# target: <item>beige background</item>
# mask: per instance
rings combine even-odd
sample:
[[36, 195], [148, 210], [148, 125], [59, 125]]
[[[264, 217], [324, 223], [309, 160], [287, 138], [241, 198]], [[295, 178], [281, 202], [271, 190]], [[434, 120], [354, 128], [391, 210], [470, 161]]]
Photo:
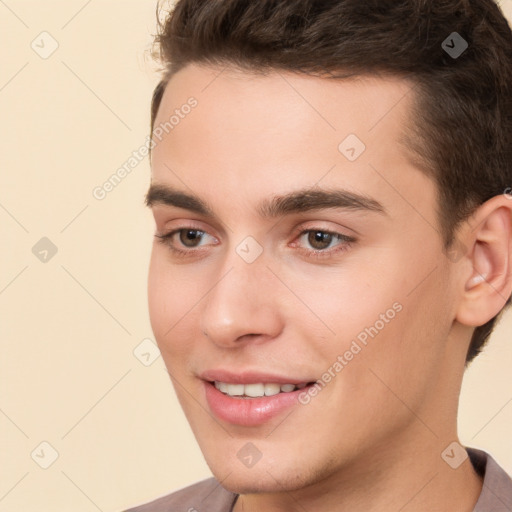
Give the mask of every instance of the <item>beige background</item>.
[[[0, 0], [0, 106], [2, 125], [0, 144], [0, 230], [3, 248], [0, 269], [0, 391], [0, 511], [115, 512], [163, 494], [210, 475], [176, 399], [160, 356], [147, 367], [133, 354], [137, 346], [152, 335], [147, 311], [146, 278], [153, 227], [149, 211], [142, 204], [150, 178], [147, 157], [101, 201], [94, 198], [91, 191], [102, 184], [145, 142], [148, 135], [150, 94], [158, 78], [145, 55], [155, 28], [155, 0], [75, 0], [47, 1]], [[512, 316], [509, 312], [493, 336], [492, 343], [467, 372], [461, 399], [460, 428], [462, 443], [487, 449], [512, 474], [512, 389], [510, 373], [512, 366]], [[31, 250], [42, 237], [48, 237], [59, 251], [43, 263]], [[52, 55], [44, 59], [30, 47], [32, 43], [40, 54], [51, 50], [52, 38], [60, 45]], [[503, 8], [512, 20], [512, 0], [503, 0]], [[40, 466], [51, 462], [52, 448], [60, 455], [46, 470]], [[139, 353], [146, 353], [150, 345], [142, 345]]]

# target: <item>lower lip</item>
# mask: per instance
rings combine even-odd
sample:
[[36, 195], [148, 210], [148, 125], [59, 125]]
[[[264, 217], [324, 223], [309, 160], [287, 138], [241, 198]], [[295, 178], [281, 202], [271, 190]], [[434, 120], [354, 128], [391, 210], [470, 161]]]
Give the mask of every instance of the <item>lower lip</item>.
[[287, 409], [299, 403], [298, 398], [300, 393], [307, 391], [311, 385], [289, 392], [281, 392], [275, 395], [258, 398], [247, 398], [231, 397], [218, 390], [212, 382], [204, 381], [206, 400], [212, 412], [220, 419], [230, 423], [245, 426], [256, 426], [264, 423], [278, 415]]

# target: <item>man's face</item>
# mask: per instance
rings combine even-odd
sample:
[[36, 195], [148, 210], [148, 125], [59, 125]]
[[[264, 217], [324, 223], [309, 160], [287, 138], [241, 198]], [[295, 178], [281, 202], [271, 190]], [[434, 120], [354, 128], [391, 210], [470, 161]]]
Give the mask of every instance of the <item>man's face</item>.
[[[445, 405], [451, 407], [454, 393], [446, 393], [446, 387], [460, 378], [460, 371], [449, 370], [456, 344], [447, 342], [456, 310], [451, 261], [443, 254], [436, 213], [436, 186], [408, 161], [406, 150], [397, 142], [405, 128], [412, 99], [411, 84], [397, 79], [363, 78], [342, 82], [275, 71], [263, 77], [192, 65], [180, 71], [167, 85], [154, 128], [176, 116], [153, 150], [152, 182], [201, 199], [214, 215], [171, 205], [170, 197], [155, 196], [152, 206], [158, 236], [182, 229], [164, 241], [155, 237], [149, 275], [149, 308], [153, 331], [182, 407], [211, 470], [226, 488], [241, 492], [302, 488], [350, 466], [356, 473], [371, 457], [444, 436], [451, 427]], [[218, 380], [267, 384], [321, 382], [315, 396], [311, 387], [262, 398], [226, 397], [208, 381], [215, 370], [226, 372]], [[305, 206], [322, 192], [341, 191], [337, 207]], [[269, 215], [278, 198], [297, 192], [310, 192], [299, 202], [287, 201]], [[194, 108], [183, 107], [192, 96]], [[260, 392], [265, 386], [256, 386], [248, 391]], [[270, 394], [276, 386], [266, 386]]]

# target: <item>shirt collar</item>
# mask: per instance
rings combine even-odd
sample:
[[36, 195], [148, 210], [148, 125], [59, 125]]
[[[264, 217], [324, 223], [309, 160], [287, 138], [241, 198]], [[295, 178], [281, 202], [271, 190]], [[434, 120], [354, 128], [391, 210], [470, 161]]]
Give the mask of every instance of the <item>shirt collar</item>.
[[470, 460], [475, 470], [483, 479], [483, 485], [481, 493], [475, 506], [472, 512], [510, 512], [512, 509], [512, 479], [494, 459], [491, 455], [481, 450], [473, 448], [466, 447]]

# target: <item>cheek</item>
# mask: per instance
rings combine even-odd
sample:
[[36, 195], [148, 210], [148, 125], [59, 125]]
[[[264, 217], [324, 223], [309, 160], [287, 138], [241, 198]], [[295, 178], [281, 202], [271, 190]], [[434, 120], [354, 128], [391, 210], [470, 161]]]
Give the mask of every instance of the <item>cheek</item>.
[[204, 338], [200, 329], [202, 312], [206, 303], [208, 294], [215, 282], [211, 267], [198, 265], [178, 264], [170, 262], [167, 253], [159, 247], [155, 247], [152, 252], [148, 276], [148, 302], [150, 321], [154, 336], [168, 370], [174, 375], [184, 374], [190, 371], [190, 365], [197, 360], [197, 355]]
[[312, 318], [319, 334], [331, 340], [330, 347], [339, 350], [350, 344], [351, 340], [359, 336], [364, 340], [365, 330], [376, 324], [379, 331], [383, 329], [382, 314], [386, 321], [385, 326], [396, 317], [400, 305], [393, 307], [404, 295], [405, 284], [403, 275], [400, 271], [400, 263], [391, 257], [385, 271], [371, 262], [363, 262], [359, 256], [357, 264], [342, 263], [337, 267], [326, 268], [310, 266], [309, 270], [300, 273], [297, 269], [285, 279], [293, 283], [293, 292], [302, 299], [307, 308], [299, 304], [294, 313], [296, 322], [303, 323], [305, 318]]
[[440, 293], [438, 282], [442, 275], [434, 273], [412, 292], [413, 285], [409, 286], [401, 294], [397, 292], [397, 297], [402, 308], [388, 324], [373, 337], [368, 338], [368, 342], [361, 354], [360, 362], [365, 366], [358, 375], [354, 375], [354, 380], [358, 380], [356, 388], [365, 403], [376, 402], [376, 397], [396, 412], [402, 407], [401, 400], [414, 410], [419, 410], [441, 377], [440, 372], [444, 355], [447, 337], [451, 326], [450, 305]]
[[[330, 269], [312, 268], [308, 274], [294, 273], [294, 290], [318, 319], [309, 314], [318, 328], [314, 337], [328, 339], [328, 343], [323, 342], [316, 345], [324, 361], [334, 363], [338, 356], [350, 351], [347, 355], [350, 366], [359, 366], [355, 361], [367, 366], [384, 367], [390, 378], [401, 379], [400, 374], [411, 376], [420, 363], [432, 364], [442, 347], [431, 343], [430, 337], [440, 339], [445, 335], [444, 330], [449, 327], [446, 299], [440, 296], [438, 283], [441, 278], [440, 268], [425, 280], [425, 275], [437, 265], [431, 253], [429, 262], [426, 253], [414, 255], [404, 249], [389, 249], [377, 262], [365, 261], [362, 254], [358, 254], [358, 265], [346, 265]], [[295, 320], [304, 326], [303, 308], [302, 313], [294, 312]], [[353, 379], [358, 375], [351, 372]]]
[[196, 291], [197, 278], [191, 276], [179, 266], [169, 264], [159, 248], [155, 248], [152, 253], [148, 276], [148, 304], [151, 326], [157, 342], [162, 352], [168, 349], [172, 340], [181, 339], [175, 335], [188, 320], [188, 316], [193, 313], [193, 306], [197, 302]]
[[168, 289], [169, 280], [164, 269], [155, 253], [155, 249], [153, 249], [150, 264], [148, 276], [148, 304], [151, 326], [158, 343], [165, 332], [164, 326], [169, 308], [168, 299], [168, 294], [164, 291]]

